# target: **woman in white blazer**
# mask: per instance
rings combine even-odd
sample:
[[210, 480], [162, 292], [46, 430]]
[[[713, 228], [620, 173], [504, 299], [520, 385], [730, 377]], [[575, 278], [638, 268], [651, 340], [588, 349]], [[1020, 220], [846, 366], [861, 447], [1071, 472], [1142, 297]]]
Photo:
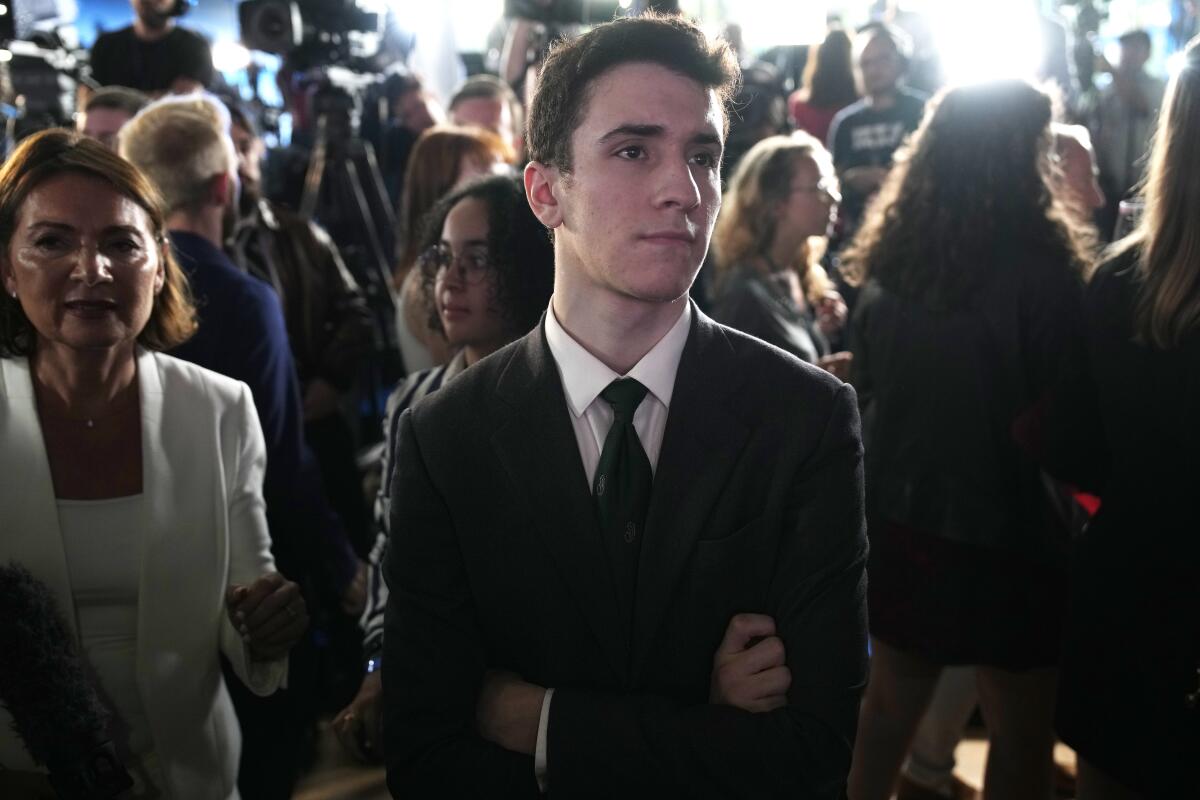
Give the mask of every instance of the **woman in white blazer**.
[[[287, 652], [307, 628], [307, 610], [296, 586], [274, 571], [261, 491], [265, 452], [254, 404], [246, 385], [156, 352], [176, 345], [195, 331], [195, 316], [183, 274], [171, 256], [157, 192], [135, 168], [96, 143], [62, 130], [39, 133], [22, 143], [0, 170], [0, 419], [0, 562], [17, 561], [51, 589], [114, 721], [109, 730], [143, 797], [235, 799], [240, 736], [217, 656], [222, 652], [249, 689], [265, 696], [280, 686], [286, 674]], [[0, 709], [0, 793], [17, 772], [38, 769]]]

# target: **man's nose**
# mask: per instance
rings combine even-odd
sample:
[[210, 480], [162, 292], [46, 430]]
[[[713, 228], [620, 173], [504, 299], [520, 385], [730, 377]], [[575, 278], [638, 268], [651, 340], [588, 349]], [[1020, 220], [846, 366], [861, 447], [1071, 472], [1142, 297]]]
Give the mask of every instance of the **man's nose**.
[[660, 183], [658, 200], [661, 205], [677, 207], [689, 212], [701, 203], [701, 192], [690, 165], [684, 160], [678, 162], [672, 161], [662, 166], [659, 171]]

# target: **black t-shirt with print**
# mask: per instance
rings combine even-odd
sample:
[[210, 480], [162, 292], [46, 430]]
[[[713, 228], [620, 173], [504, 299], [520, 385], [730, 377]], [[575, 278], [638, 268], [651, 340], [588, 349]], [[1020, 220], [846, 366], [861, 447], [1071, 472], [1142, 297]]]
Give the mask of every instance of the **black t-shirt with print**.
[[[883, 109], [876, 108], [861, 100], [840, 111], [831, 124], [829, 135], [829, 148], [839, 173], [855, 167], [874, 166], [890, 166], [894, 153], [907, 136], [920, 125], [926, 97], [918, 93], [901, 88], [893, 106]], [[856, 227], [869, 197], [857, 193], [848, 186], [843, 186], [842, 217]]]

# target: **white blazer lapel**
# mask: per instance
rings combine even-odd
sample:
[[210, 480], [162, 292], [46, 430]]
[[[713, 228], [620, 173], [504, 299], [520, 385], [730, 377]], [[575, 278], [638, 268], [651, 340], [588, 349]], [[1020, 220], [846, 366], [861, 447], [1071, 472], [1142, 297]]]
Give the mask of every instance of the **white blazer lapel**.
[[0, 358], [0, 499], [3, 561], [11, 560], [21, 563], [50, 588], [57, 600], [61, 611], [77, 641], [78, 629], [50, 470], [38, 414], [28, 359], [23, 358]]

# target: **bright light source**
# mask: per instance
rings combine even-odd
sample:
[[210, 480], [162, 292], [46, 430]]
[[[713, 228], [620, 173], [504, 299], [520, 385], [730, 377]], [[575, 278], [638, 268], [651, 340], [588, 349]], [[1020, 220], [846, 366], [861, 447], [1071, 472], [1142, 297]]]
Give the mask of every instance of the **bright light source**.
[[1004, 78], [1034, 78], [1042, 58], [1043, 36], [1040, 22], [1031, 4], [1015, 2], [996, 3], [989, 0], [929, 0], [921, 5], [931, 20], [944, 74], [949, 84], [971, 83]]
[[213, 66], [222, 73], [233, 73], [244, 69], [251, 63], [251, 56], [249, 51], [239, 43], [228, 40], [216, 40], [211, 47]]
[[619, 7], [626, 10], [632, 6], [632, 0], [619, 0], [618, 3]]
[[822, 42], [826, 32], [825, 6], [819, 3], [780, 3], [776, 0], [743, 0], [737, 4], [737, 13], [728, 21], [735, 22], [741, 26], [744, 41], [748, 51], [758, 51], [781, 45], [811, 44]]
[[1185, 51], [1178, 51], [1167, 58], [1167, 71], [1169, 76], [1174, 77], [1183, 69], [1187, 62], [1187, 55]]
[[2, 16], [7, 15], [9, 10], [7, 6], [5, 5], [0, 5], [0, 16]]
[[12, 51], [5, 49], [0, 49], [0, 63], [4, 63], [12, 61], [13, 56]]

